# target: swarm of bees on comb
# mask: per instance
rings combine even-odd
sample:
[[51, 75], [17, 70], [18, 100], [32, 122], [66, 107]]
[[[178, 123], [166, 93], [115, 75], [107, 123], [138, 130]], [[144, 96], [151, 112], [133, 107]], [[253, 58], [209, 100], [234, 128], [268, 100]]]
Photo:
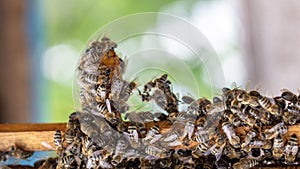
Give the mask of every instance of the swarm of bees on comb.
[[[159, 168], [178, 169], [201, 168], [210, 169], [214, 168], [223, 169], [230, 168], [237, 169], [241, 168], [245, 169], [263, 165], [298, 165], [300, 161], [297, 133], [287, 133], [290, 126], [298, 124], [300, 120], [300, 97], [283, 88], [281, 96], [270, 98], [261, 94], [256, 90], [248, 91], [241, 88], [223, 88], [221, 97], [214, 97], [212, 101], [205, 98], [195, 99], [189, 96], [183, 96], [179, 98], [173, 93], [167, 73], [148, 82], [140, 90], [137, 84], [123, 79], [126, 63], [113, 51], [118, 45], [107, 37], [103, 37], [100, 41], [93, 41], [81, 56], [77, 71], [80, 101], [82, 110], [72, 113], [69, 117], [69, 121], [64, 136], [58, 130], [54, 136], [54, 142], [58, 156], [55, 160], [46, 160], [39, 168], [86, 168], [90, 169], [97, 168], [145, 168], [154, 169]], [[163, 113], [129, 111], [128, 100], [134, 91], [138, 94], [142, 102], [153, 102], [165, 112]], [[179, 104], [185, 105], [186, 109], [179, 111]], [[122, 117], [128, 120], [124, 121]]]

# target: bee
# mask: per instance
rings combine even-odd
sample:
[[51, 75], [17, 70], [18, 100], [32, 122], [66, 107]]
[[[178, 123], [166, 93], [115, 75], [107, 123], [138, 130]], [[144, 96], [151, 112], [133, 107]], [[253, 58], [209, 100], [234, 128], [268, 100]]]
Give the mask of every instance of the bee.
[[240, 158], [243, 154], [242, 155], [241, 151], [238, 151], [234, 149], [231, 145], [226, 145], [228, 144], [227, 142], [224, 148], [223, 153], [223, 154], [229, 158], [230, 159]]
[[181, 141], [180, 140], [182, 133], [183, 132], [178, 130], [174, 130], [172, 131], [166, 135], [166, 137], [162, 140], [165, 142], [167, 142], [167, 145], [172, 147], [175, 146], [181, 145]]
[[132, 81], [133, 82], [128, 82], [124, 80], [117, 80], [119, 81], [118, 85], [115, 85], [116, 82], [113, 81], [112, 88], [111, 86], [112, 94], [111, 92], [112, 96], [111, 99], [114, 100], [121, 100], [125, 102], [128, 100], [131, 95], [133, 90], [137, 87], [137, 85], [136, 83]]
[[244, 110], [250, 114], [257, 120], [261, 121], [263, 125], [264, 124], [269, 124], [269, 113], [265, 111], [259, 110], [250, 106], [247, 106]]
[[290, 91], [286, 89], [282, 89], [281, 92], [282, 92], [281, 97], [282, 98], [287, 101], [291, 103], [292, 103], [298, 107], [300, 107], [300, 102], [298, 96], [293, 93]]
[[138, 148], [139, 144], [139, 140], [137, 128], [135, 125], [130, 125], [127, 130], [128, 132], [128, 139], [132, 148]]
[[282, 157], [284, 150], [284, 142], [281, 136], [279, 134], [278, 136], [274, 138], [273, 148], [272, 153], [273, 153], [273, 157], [276, 159], [280, 159]]
[[182, 122], [177, 122], [173, 123], [172, 127], [169, 132], [164, 135], [163, 141], [169, 145], [167, 146], [177, 146], [181, 144], [180, 138], [181, 140], [183, 132], [183, 131], [185, 124]]
[[234, 125], [236, 127], [240, 126], [241, 121], [237, 115], [232, 113], [231, 110], [226, 110], [223, 112], [223, 116], [228, 119], [228, 121]]
[[170, 168], [171, 167], [173, 163], [171, 159], [165, 158], [161, 159], [156, 160], [155, 164], [155, 168]]
[[194, 136], [195, 141], [199, 143], [206, 142], [213, 138], [214, 135], [216, 134], [213, 128], [209, 128], [208, 130], [200, 130], [195, 133], [195, 138]]
[[111, 163], [115, 166], [117, 166], [122, 161], [124, 157], [123, 156], [125, 153], [125, 151], [127, 147], [127, 143], [123, 140], [118, 140], [116, 146], [114, 155]]
[[216, 160], [214, 156], [208, 155], [209, 156], [205, 156], [204, 164], [203, 165], [203, 169], [213, 169], [214, 165]]
[[52, 157], [48, 158], [45, 160], [40, 160], [35, 162], [34, 164], [34, 168], [43, 169], [56, 169], [57, 167], [57, 163], [56, 165], [57, 158], [50, 158]]
[[[149, 101], [152, 99], [153, 99], [150, 93], [153, 87], [154, 88], [159, 89], [154, 97], [157, 100], [158, 104], [158, 105], [163, 106], [164, 101], [165, 99], [166, 101], [166, 103], [163, 109], [169, 113], [176, 112], [178, 112], [178, 101], [175, 95], [171, 90], [170, 86], [171, 82], [168, 80], [167, 79], [168, 75], [167, 74], [163, 74], [161, 77], [148, 82], [145, 86], [144, 84], [144, 88], [143, 92], [138, 91], [140, 92], [139, 93], [142, 97], [142, 101]], [[162, 98], [163, 95], [166, 98], [164, 99]], [[163, 94], [161, 97], [160, 94]]]
[[251, 127], [252, 127], [256, 124], [256, 120], [255, 119], [249, 112], [246, 108], [244, 108], [241, 110], [243, 111], [237, 114], [243, 122]]
[[297, 117], [298, 116], [293, 113], [288, 112], [284, 112], [283, 117], [283, 119], [285, 123], [290, 125], [294, 125], [298, 119]]
[[214, 97], [213, 100], [213, 105], [212, 103], [211, 108], [209, 114], [212, 114], [225, 111], [227, 108], [226, 102], [217, 97]]
[[237, 96], [237, 100], [240, 102], [242, 103], [240, 104], [249, 105], [253, 107], [259, 106], [258, 97], [259, 96], [261, 95], [258, 92], [254, 91], [249, 92], [249, 93], [245, 91], [244, 92], [240, 92]]
[[158, 158], [166, 158], [164, 157], [165, 153], [164, 155], [164, 150], [151, 145], [147, 146], [145, 148], [145, 153], [151, 156]]
[[0, 152], [0, 163], [7, 161], [9, 157], [9, 153], [7, 152]]
[[284, 153], [285, 157], [285, 162], [289, 164], [293, 163], [295, 160], [296, 156], [298, 152], [298, 142], [297, 135], [295, 134], [293, 134], [289, 139], [286, 146], [285, 147]]
[[167, 105], [167, 99], [163, 91], [159, 89], [155, 89], [157, 90], [154, 90], [152, 97], [151, 97], [160, 108], [165, 109], [166, 109]]
[[197, 156], [203, 156], [209, 149], [211, 147], [208, 142], [202, 142], [198, 144], [194, 150], [193, 154]]
[[92, 106], [92, 105], [94, 102], [94, 95], [90, 92], [86, 91], [88, 90], [80, 89], [80, 93], [79, 93], [81, 104], [84, 106], [82, 107], [88, 106]]
[[[81, 131], [89, 137], [94, 137], [98, 134], [97, 127], [94, 123], [80, 123], [80, 127]], [[74, 136], [75, 138], [74, 132], [71, 136], [71, 133], [70, 135], [72, 138], [72, 143], [74, 140]], [[68, 129], [66, 132], [67, 134]]]
[[62, 168], [68, 169], [72, 169], [76, 168], [77, 164], [76, 165], [75, 157], [72, 155], [67, 155], [63, 157], [61, 161]]
[[142, 137], [147, 133], [147, 130], [144, 123], [142, 122], [135, 122], [135, 124], [139, 133], [143, 136]]
[[138, 113], [134, 111], [126, 113], [124, 118], [126, 119], [124, 120], [129, 120], [131, 122], [138, 122], [142, 121], [139, 113]]
[[54, 145], [57, 147], [62, 147], [62, 135], [60, 130], [57, 130], [54, 135]]
[[242, 146], [242, 150], [247, 151], [245, 152], [249, 152], [252, 150], [250, 149], [257, 148], [269, 149], [273, 146], [272, 145], [271, 141], [267, 140], [268, 141], [264, 140], [252, 140], [247, 146], [243, 147]]
[[182, 98], [181, 99], [183, 103], [190, 104], [194, 101], [195, 101], [195, 99], [189, 96], [182, 96]]
[[[83, 146], [82, 147], [82, 152], [84, 152], [86, 154], [90, 154], [92, 150], [92, 147], [93, 141], [91, 137], [86, 136], [82, 141]], [[97, 143], [99, 144], [98, 141]]]
[[15, 146], [12, 146], [11, 145], [10, 150], [8, 154], [13, 157], [15, 158], [22, 159], [27, 159], [31, 157], [34, 153], [35, 152], [30, 151], [26, 151], [19, 147]]
[[187, 113], [190, 114], [194, 114], [198, 116], [202, 116], [208, 114], [211, 109], [211, 102], [206, 98], [200, 98], [196, 100], [195, 100], [192, 102], [190, 104], [187, 109]]
[[204, 116], [197, 118], [197, 119], [195, 123], [195, 126], [198, 131], [203, 130], [205, 126], [206, 118], [206, 116]]
[[145, 111], [147, 112], [139, 112], [139, 117], [140, 117], [142, 122], [149, 122], [154, 120], [154, 115], [149, 111]]
[[257, 136], [257, 132], [256, 131], [252, 129], [252, 130], [249, 131], [246, 136], [244, 140], [244, 143], [242, 143], [242, 147], [244, 147], [248, 145], [252, 139], [256, 137]]
[[262, 107], [266, 110], [270, 112], [271, 114], [276, 116], [280, 115], [279, 108], [276, 104], [271, 103], [270, 99], [266, 97], [262, 96], [258, 98], [258, 101], [261, 106]]
[[99, 102], [103, 102], [107, 97], [107, 93], [109, 92], [108, 89], [108, 85], [106, 84], [101, 84], [97, 87], [96, 92], [96, 101]]
[[233, 165], [233, 169], [241, 169], [241, 168], [245, 169], [249, 169], [259, 164], [258, 160], [252, 159], [242, 158], [244, 159], [242, 159], [238, 162]]
[[162, 136], [160, 132], [160, 129], [158, 125], [154, 125], [154, 127], [153, 125], [147, 133], [146, 136], [143, 140], [144, 144], [148, 142], [150, 143], [148, 144], [152, 144], [158, 141]]
[[225, 133], [228, 139], [230, 144], [236, 148], [239, 148], [241, 146], [240, 143], [240, 138], [237, 136], [233, 127], [232, 124], [231, 124], [228, 122], [223, 122], [222, 125], [223, 132]]
[[266, 129], [264, 132], [266, 139], [272, 139], [278, 135], [284, 135], [288, 130], [288, 126], [287, 126], [283, 123], [279, 123], [277, 124], [271, 128], [270, 129]]
[[226, 144], [226, 141], [224, 137], [222, 136], [218, 136], [218, 137], [215, 144], [204, 154], [207, 155], [210, 153], [214, 155], [215, 155], [216, 159], [216, 161], [219, 161], [222, 155], [223, 149]]
[[185, 138], [183, 137], [188, 136], [189, 141], [191, 139], [194, 132], [194, 121], [191, 119], [189, 119], [186, 123], [184, 127], [183, 134], [182, 133], [182, 138]]
[[186, 120], [188, 116], [189, 115], [185, 113], [187, 112], [172, 112], [174, 113], [170, 113], [168, 116], [168, 120], [171, 122], [178, 121], [182, 122], [186, 121]]
[[98, 81], [99, 77], [97, 75], [93, 74], [86, 74], [85, 79], [85, 81], [91, 84], [96, 85], [100, 83], [99, 79]]

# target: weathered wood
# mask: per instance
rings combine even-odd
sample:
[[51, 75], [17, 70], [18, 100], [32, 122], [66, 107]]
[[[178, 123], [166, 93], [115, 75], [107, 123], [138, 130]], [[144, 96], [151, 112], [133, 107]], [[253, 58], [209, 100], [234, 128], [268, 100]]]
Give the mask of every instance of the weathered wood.
[[[66, 128], [66, 123], [58, 123], [56, 124], [0, 124], [0, 151], [7, 151], [11, 145], [16, 145], [27, 151], [46, 151], [53, 150], [54, 146], [53, 141], [53, 136], [56, 130], [60, 130], [64, 132]], [[300, 138], [300, 125], [289, 126], [288, 133], [284, 136], [288, 137], [293, 134], [297, 134], [298, 138]], [[257, 167], [255, 168], [270, 169], [300, 169], [300, 166], [283, 166], [279, 167], [270, 166], [266, 167]], [[167, 123], [157, 123], [162, 129], [163, 133], [168, 131], [170, 125]], [[245, 135], [249, 128], [239, 127], [236, 131], [241, 135]], [[146, 126], [148, 128], [155, 124], [152, 123], [147, 123]], [[15, 168], [25, 168], [20, 166], [10, 167]], [[192, 143], [189, 147], [197, 145]], [[299, 143], [300, 145], [300, 140]]]
[[[15, 145], [19, 146], [25, 150], [32, 151], [41, 151], [54, 150], [46, 146], [49, 145], [54, 148], [53, 140], [53, 136], [56, 130], [61, 130], [63, 134], [66, 129], [66, 123], [59, 123], [55, 124], [0, 124], [0, 151], [4, 151], [8, 150], [10, 146]], [[286, 138], [290, 137], [292, 134], [296, 134], [300, 138], [300, 130], [300, 125], [289, 126], [289, 129], [285, 137]], [[167, 123], [158, 123], [163, 133], [167, 132], [171, 126]], [[245, 135], [249, 128], [245, 127], [240, 127], [236, 129], [239, 135]], [[184, 147], [180, 146], [177, 148], [189, 148], [193, 147], [197, 145], [196, 143], [192, 143], [189, 147]], [[149, 128], [155, 124], [151, 122], [146, 124], [146, 126], [149, 130]], [[300, 139], [297, 140], [300, 145]]]
[[53, 136], [56, 130], [60, 130], [64, 132], [66, 128], [66, 123], [59, 123], [55, 124], [0, 124], [0, 151], [8, 151], [11, 146], [15, 145], [25, 150], [30, 151], [44, 151], [53, 150], [54, 146], [53, 141]]

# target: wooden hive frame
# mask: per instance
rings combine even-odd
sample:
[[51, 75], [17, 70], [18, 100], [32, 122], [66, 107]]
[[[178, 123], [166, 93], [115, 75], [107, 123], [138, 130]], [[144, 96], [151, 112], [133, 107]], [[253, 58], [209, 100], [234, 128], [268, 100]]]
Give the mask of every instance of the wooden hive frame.
[[[66, 129], [66, 123], [53, 123], [51, 124], [0, 124], [0, 151], [8, 151], [9, 147], [15, 145], [27, 151], [54, 151], [51, 147], [55, 147], [53, 141], [53, 136], [56, 130], [61, 130], [63, 134]], [[289, 130], [285, 135], [285, 137], [289, 137], [290, 135], [295, 133], [300, 139], [300, 124], [297, 125], [289, 126]], [[267, 166], [263, 167], [255, 167], [265, 169], [269, 168], [280, 169], [286, 168], [295, 169], [300, 168], [300, 166]], [[242, 135], [245, 135], [245, 132], [250, 128], [241, 127], [237, 128], [237, 132]], [[159, 125], [162, 129], [162, 132], [166, 132], [170, 126], [169, 126], [164, 123], [159, 123]], [[26, 166], [13, 166], [15, 167], [9, 166], [15, 168], [33, 168]], [[147, 123], [146, 126], [148, 128], [154, 124], [151, 123]], [[300, 145], [300, 140], [298, 140], [298, 141]]]

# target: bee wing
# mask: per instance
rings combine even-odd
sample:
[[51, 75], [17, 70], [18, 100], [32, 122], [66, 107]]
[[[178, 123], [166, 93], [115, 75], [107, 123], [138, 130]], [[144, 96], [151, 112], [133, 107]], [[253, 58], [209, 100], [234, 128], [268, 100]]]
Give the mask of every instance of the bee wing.
[[111, 109], [111, 105], [109, 99], [106, 99], [106, 105], [109, 112], [110, 113], [112, 113]]
[[290, 90], [284, 88], [280, 90], [282, 93], [285, 92], [290, 92]]
[[112, 167], [107, 161], [101, 160], [100, 159], [99, 164], [102, 168], [112, 168]]
[[162, 135], [160, 134], [157, 135], [156, 134], [150, 142], [150, 144], [152, 144], [159, 140], [160, 139]]
[[169, 136], [164, 139], [164, 141], [168, 142], [171, 141], [175, 140], [177, 137], [177, 135], [175, 134], [173, 134]]
[[177, 140], [174, 141], [169, 143], [168, 146], [175, 147], [173, 146], [178, 146], [182, 144], [181, 141]]
[[41, 143], [43, 146], [52, 150], [57, 150], [55, 148], [48, 143], [46, 142], [41, 142]]

